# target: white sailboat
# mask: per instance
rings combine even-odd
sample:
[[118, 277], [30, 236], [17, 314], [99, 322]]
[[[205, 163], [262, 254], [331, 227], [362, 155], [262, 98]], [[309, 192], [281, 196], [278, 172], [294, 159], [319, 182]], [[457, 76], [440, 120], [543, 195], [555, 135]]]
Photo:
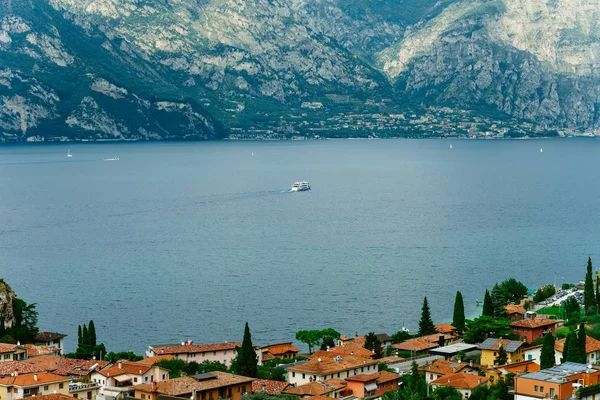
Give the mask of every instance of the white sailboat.
[[449, 146], [451, 150], [453, 147], [453, 145], [451, 143], [450, 146]]
[[74, 157], [73, 156], [70, 151], [70, 149], [68, 149], [67, 157], [70, 158]]
[[540, 153], [543, 153], [543, 148], [540, 148]]

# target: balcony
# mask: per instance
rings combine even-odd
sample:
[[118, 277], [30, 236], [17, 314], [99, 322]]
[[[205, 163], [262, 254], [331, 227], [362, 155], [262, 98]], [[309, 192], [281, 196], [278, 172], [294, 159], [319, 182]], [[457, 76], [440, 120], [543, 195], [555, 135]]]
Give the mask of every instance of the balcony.
[[100, 386], [96, 383], [91, 383], [87, 384], [74, 384], [69, 386], [69, 393], [76, 393], [80, 391], [87, 390], [99, 389]]

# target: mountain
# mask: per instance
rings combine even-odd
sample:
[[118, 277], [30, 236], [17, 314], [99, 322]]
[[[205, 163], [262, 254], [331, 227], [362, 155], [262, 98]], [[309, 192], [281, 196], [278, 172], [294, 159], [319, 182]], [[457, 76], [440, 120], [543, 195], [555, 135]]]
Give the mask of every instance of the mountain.
[[9, 0], [0, 4], [0, 138], [5, 140], [134, 139], [203, 139], [231, 137], [350, 136], [399, 136], [411, 134], [441, 134], [473, 120], [484, 121], [470, 127], [469, 132], [502, 126], [505, 132], [515, 127], [589, 132], [598, 128], [599, 63], [598, 6], [592, 0], [462, 0], [431, 1], [391, 0]]

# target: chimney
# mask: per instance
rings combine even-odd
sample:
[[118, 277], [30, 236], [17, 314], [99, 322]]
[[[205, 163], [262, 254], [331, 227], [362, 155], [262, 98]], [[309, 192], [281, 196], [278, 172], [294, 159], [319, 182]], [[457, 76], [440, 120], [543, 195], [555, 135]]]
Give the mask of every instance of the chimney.
[[122, 369], [122, 364], [120, 361], [118, 364], [118, 368], [121, 369]]
[[453, 367], [452, 368], [453, 373], [456, 373], [456, 369], [457, 368]]
[[481, 384], [481, 378], [478, 378], [478, 384]]
[[156, 382], [152, 382], [152, 392], [156, 392], [157, 390], [157, 384]]
[[34, 373], [34, 381], [36, 381], [37, 383], [38, 379], [38, 374], [36, 373]]
[[473, 365], [473, 360], [470, 360], [469, 364], [471, 368]]
[[14, 372], [14, 376], [18, 376], [18, 370], [15, 370]]
[[191, 400], [196, 400], [197, 398], [197, 389], [195, 388], [193, 388], [192, 393]]

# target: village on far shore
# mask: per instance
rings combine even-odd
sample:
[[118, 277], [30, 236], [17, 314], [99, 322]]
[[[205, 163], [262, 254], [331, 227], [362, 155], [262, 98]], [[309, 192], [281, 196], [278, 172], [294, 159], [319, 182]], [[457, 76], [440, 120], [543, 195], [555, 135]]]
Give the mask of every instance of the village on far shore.
[[[28, 331], [37, 321], [37, 312], [21, 300], [20, 310], [26, 310], [15, 325], [7, 324], [6, 314], [1, 314], [3, 322], [0, 333], [0, 385], [0, 400], [14, 400], [32, 397], [45, 400], [264, 400], [329, 400], [488, 399], [513, 400], [554, 399], [600, 400], [600, 274], [594, 280], [590, 258], [585, 280], [577, 284], [547, 285], [532, 293], [520, 282], [512, 278], [493, 286], [481, 303], [481, 317], [465, 320], [462, 294], [457, 292], [452, 323], [433, 324], [426, 296], [424, 300], [418, 334], [412, 335], [405, 327], [392, 335], [370, 332], [363, 336], [357, 334], [345, 336], [331, 328], [298, 332], [289, 342], [258, 345], [252, 342], [249, 325], [245, 326], [242, 341], [203, 344], [188, 340], [174, 344], [149, 345], [143, 357], [129, 352], [107, 354], [103, 344], [98, 345], [93, 321], [78, 328], [78, 347], [76, 353], [64, 354], [65, 333]], [[14, 337], [27, 338], [32, 332], [36, 335], [23, 342], [9, 343]], [[305, 343], [309, 351], [303, 354], [293, 341]], [[6, 294], [11, 288], [1, 279], [0, 287]]]

